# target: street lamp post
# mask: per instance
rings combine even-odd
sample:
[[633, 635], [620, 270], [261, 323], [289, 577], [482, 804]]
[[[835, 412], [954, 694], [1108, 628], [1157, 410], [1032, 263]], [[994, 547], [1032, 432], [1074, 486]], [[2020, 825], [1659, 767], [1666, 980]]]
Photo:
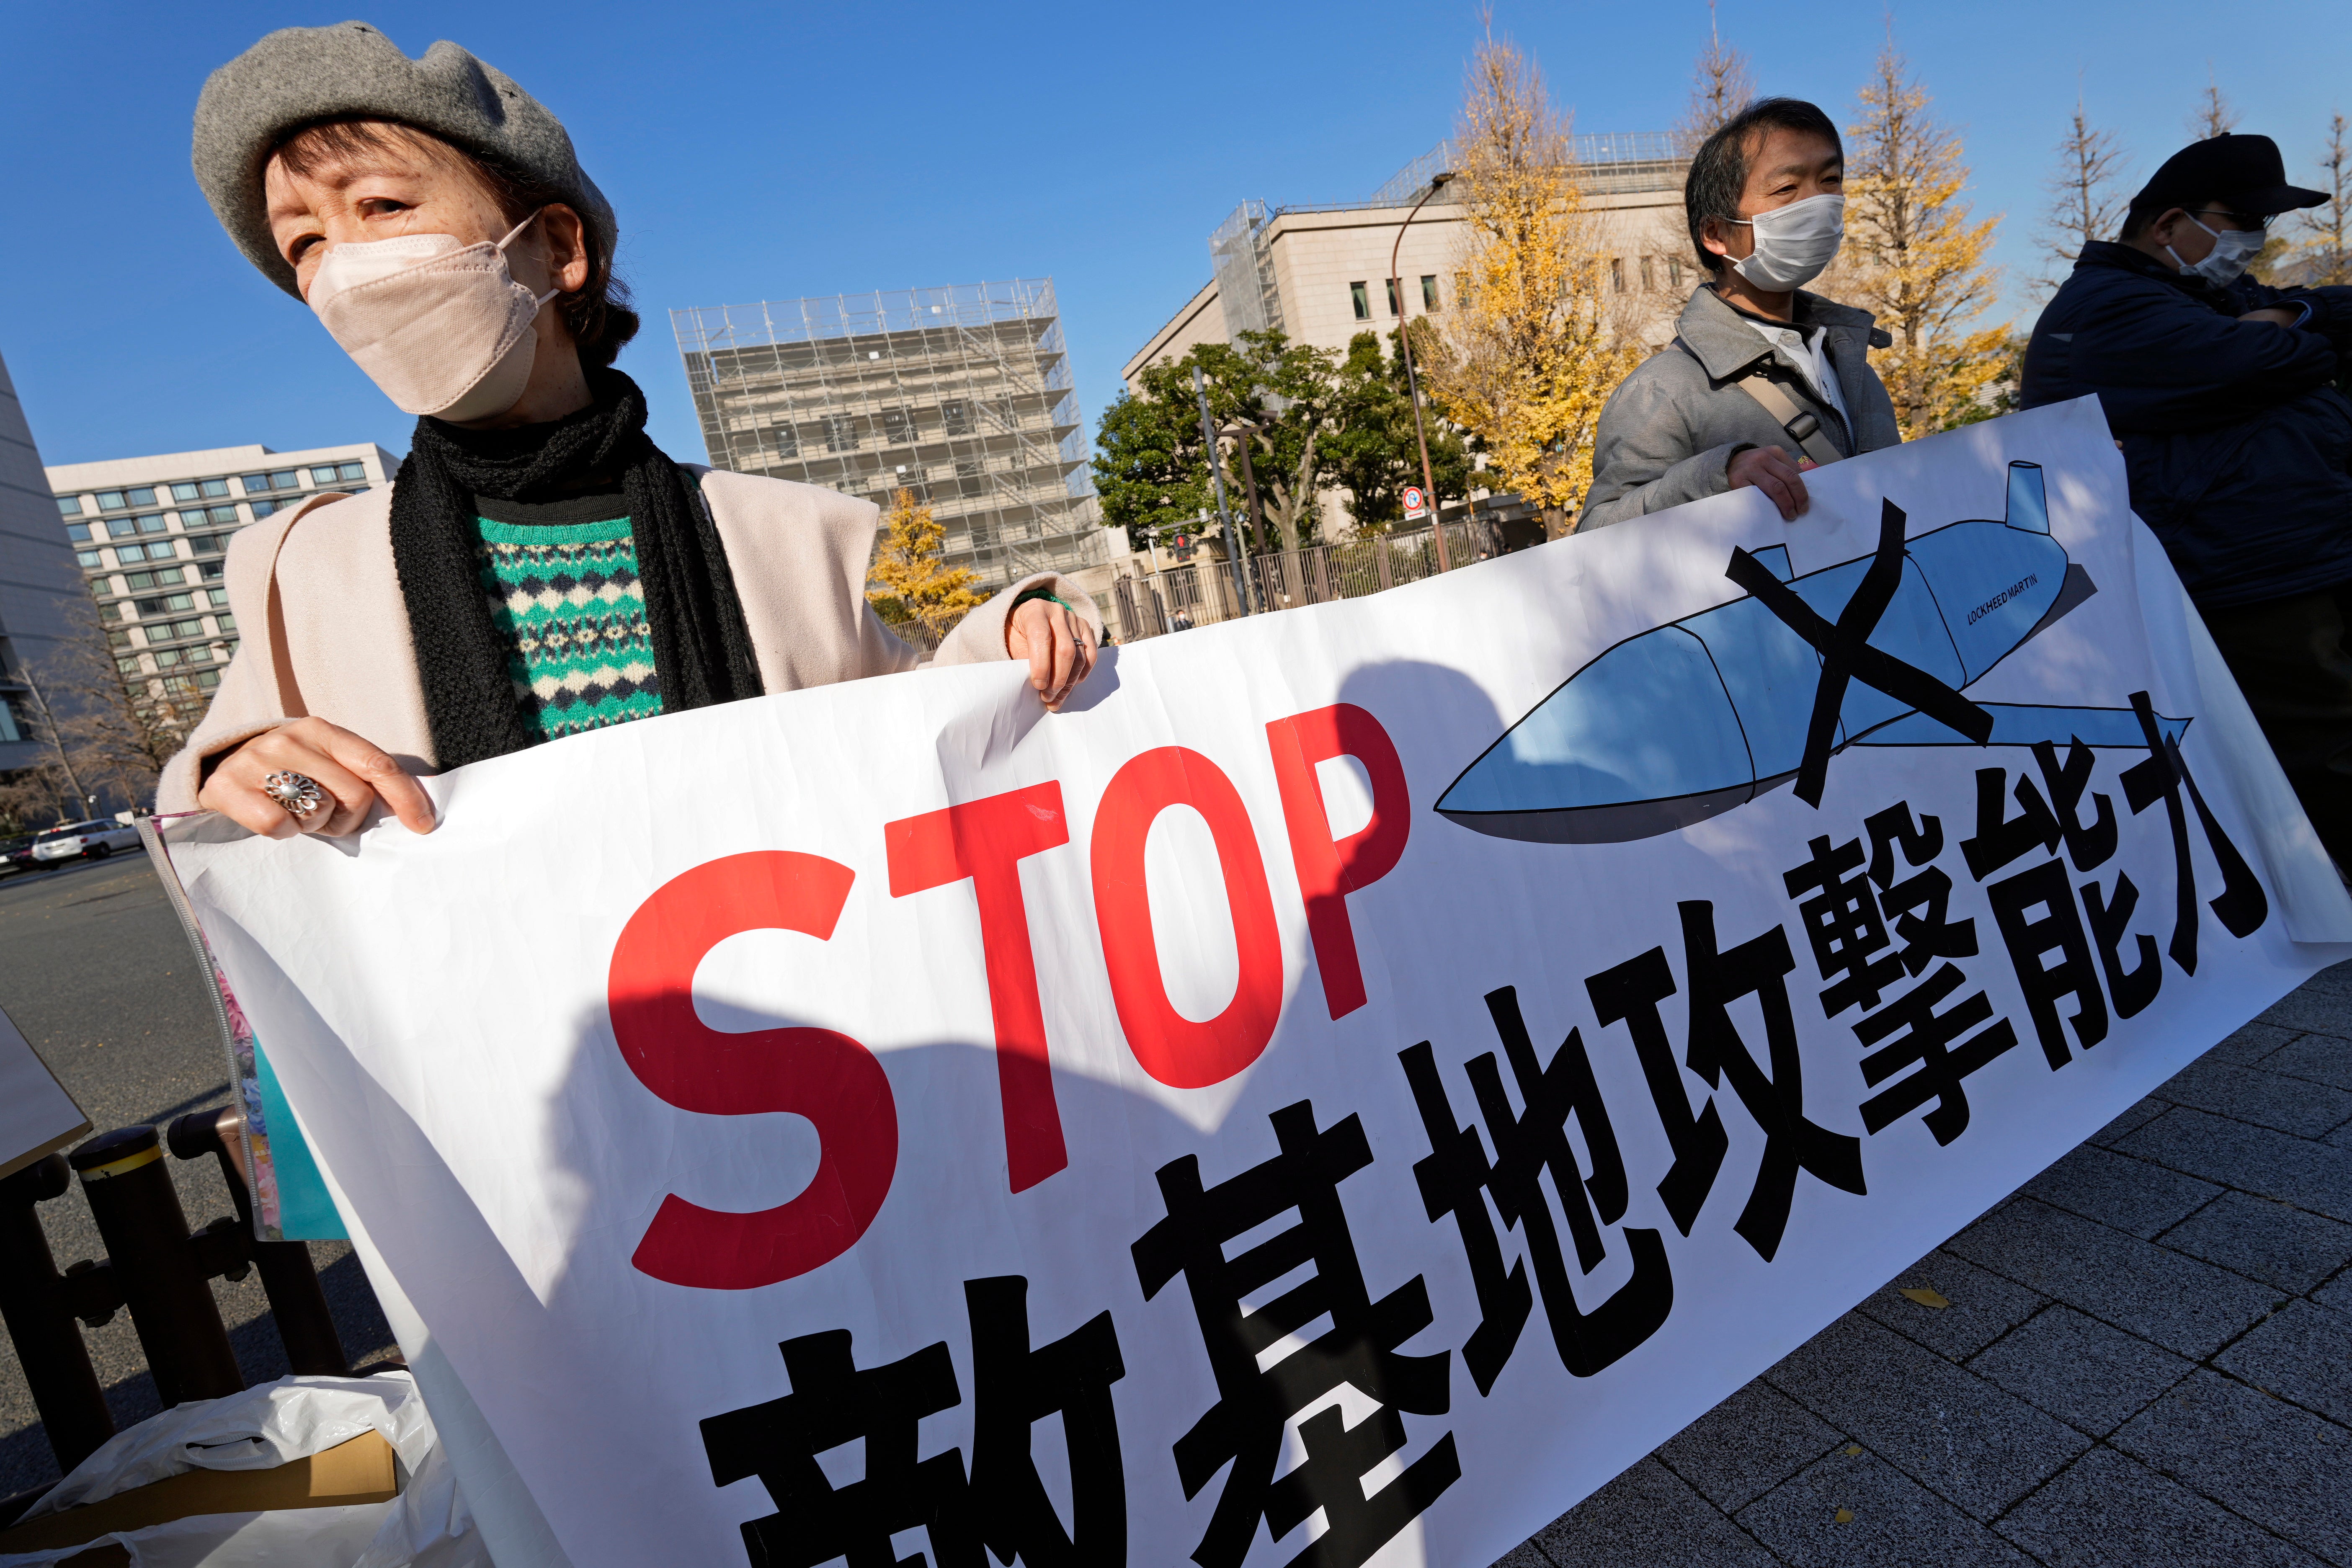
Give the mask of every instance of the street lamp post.
[[1433, 175], [1428, 188], [1401, 225], [1392, 251], [1389, 286], [1398, 309], [1400, 326], [1399, 332], [1408, 375], [1409, 392], [1412, 405], [1424, 483], [1423, 489], [1430, 510], [1439, 573], [1447, 572], [1450, 563], [1427, 447], [1422, 401], [1411, 346], [1409, 303], [1399, 275], [1398, 259], [1404, 232], [1423, 205], [1454, 177], [1452, 171], [1442, 171]]
[[1217, 433], [1211, 416], [1202, 373], [1197, 362], [1192, 367], [1206, 458], [1210, 467], [1220, 521], [1229, 547], [1240, 542], [1243, 551], [1234, 560], [1244, 615], [1254, 613], [1246, 558], [1246, 542], [1236, 539], [1216, 450]]

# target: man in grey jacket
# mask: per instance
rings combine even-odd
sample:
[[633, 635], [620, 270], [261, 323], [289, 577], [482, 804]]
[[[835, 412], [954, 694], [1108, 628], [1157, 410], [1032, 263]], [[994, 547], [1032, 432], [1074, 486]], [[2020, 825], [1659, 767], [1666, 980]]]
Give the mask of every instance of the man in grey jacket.
[[1809, 504], [1801, 472], [1813, 466], [1896, 444], [1901, 439], [1891, 400], [1867, 361], [1867, 349], [1891, 343], [1868, 313], [1801, 290], [1833, 258], [1843, 234], [1843, 150], [1834, 123], [1812, 104], [1776, 97], [1753, 103], [1707, 139], [1694, 157], [1686, 180], [1685, 201], [1692, 245], [1713, 279], [1698, 288], [1678, 319], [1676, 340], [1637, 369], [1612, 395], [1597, 424], [1594, 480], [1578, 527], [1592, 529], [1745, 486], [1756, 486], [1792, 521]]

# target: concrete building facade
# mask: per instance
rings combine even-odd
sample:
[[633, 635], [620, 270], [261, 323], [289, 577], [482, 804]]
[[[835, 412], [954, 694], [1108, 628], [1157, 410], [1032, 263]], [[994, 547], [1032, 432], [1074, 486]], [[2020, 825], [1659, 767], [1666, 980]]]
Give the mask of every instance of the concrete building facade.
[[0, 774], [37, 763], [50, 750], [37, 724], [38, 707], [27, 674], [44, 663], [71, 632], [69, 613], [83, 587], [68, 542], [58, 530], [39, 452], [5, 363], [0, 361]]
[[151, 698], [208, 699], [239, 641], [223, 580], [226, 545], [236, 531], [323, 489], [356, 494], [390, 482], [399, 460], [371, 442], [283, 453], [257, 445], [49, 467], [45, 472], [53, 511], [47, 526], [97, 605], [102, 626], [123, 675], [143, 682]]
[[[1403, 168], [1364, 201], [1339, 204], [1241, 205], [1210, 237], [1213, 276], [1128, 360], [1122, 373], [1131, 393], [1140, 391], [1138, 376], [1150, 365], [1179, 360], [1200, 342], [1233, 342], [1242, 331], [1277, 328], [1296, 341], [1344, 353], [1353, 335], [1369, 331], [1386, 336], [1408, 315], [1442, 315], [1453, 303], [1454, 277], [1470, 243], [1465, 211], [1439, 197], [1431, 200], [1406, 229], [1397, 264], [1403, 299], [1391, 299], [1386, 279], [1401, 222], [1429, 190], [1430, 176], [1454, 164], [1452, 145], [1443, 144]], [[1645, 338], [1667, 339], [1673, 316], [1700, 279], [1689, 251], [1681, 200], [1685, 164], [1664, 132], [1576, 137], [1580, 187], [1608, 253], [1611, 289], [1636, 306]]]
[[898, 489], [910, 490], [945, 527], [945, 556], [992, 587], [1039, 570], [1074, 572], [1104, 563], [1107, 550], [1087, 466], [1090, 444], [1073, 384], [1050, 279], [673, 310], [673, 323], [712, 466], [824, 486], [889, 507]]

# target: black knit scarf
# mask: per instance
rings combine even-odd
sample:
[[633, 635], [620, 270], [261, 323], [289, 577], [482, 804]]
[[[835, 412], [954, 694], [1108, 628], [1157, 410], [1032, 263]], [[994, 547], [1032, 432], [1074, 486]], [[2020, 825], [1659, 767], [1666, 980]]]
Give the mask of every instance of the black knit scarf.
[[411, 452], [396, 474], [390, 522], [394, 558], [414, 638], [432, 742], [439, 766], [448, 768], [523, 749], [541, 739], [528, 721], [509, 672], [510, 646], [497, 629], [480, 578], [476, 496], [539, 502], [586, 489], [618, 488], [625, 495], [664, 711], [674, 711], [757, 696], [763, 691], [740, 599], [716, 528], [688, 478], [643, 432], [647, 411], [642, 393], [625, 374], [608, 369], [589, 374], [594, 404], [555, 422], [488, 431], [464, 429], [428, 416], [419, 419]]

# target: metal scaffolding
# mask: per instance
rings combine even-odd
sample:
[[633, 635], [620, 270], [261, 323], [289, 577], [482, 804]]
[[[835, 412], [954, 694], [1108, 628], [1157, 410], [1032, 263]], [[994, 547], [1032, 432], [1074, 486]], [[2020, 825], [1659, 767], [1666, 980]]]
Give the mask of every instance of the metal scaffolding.
[[910, 489], [945, 526], [949, 563], [971, 567], [991, 585], [1045, 570], [1068, 571], [1107, 561], [1108, 551], [1087, 466], [1089, 446], [1073, 385], [1050, 279], [673, 310], [673, 324], [712, 466], [829, 487], [888, 507], [895, 490]]

